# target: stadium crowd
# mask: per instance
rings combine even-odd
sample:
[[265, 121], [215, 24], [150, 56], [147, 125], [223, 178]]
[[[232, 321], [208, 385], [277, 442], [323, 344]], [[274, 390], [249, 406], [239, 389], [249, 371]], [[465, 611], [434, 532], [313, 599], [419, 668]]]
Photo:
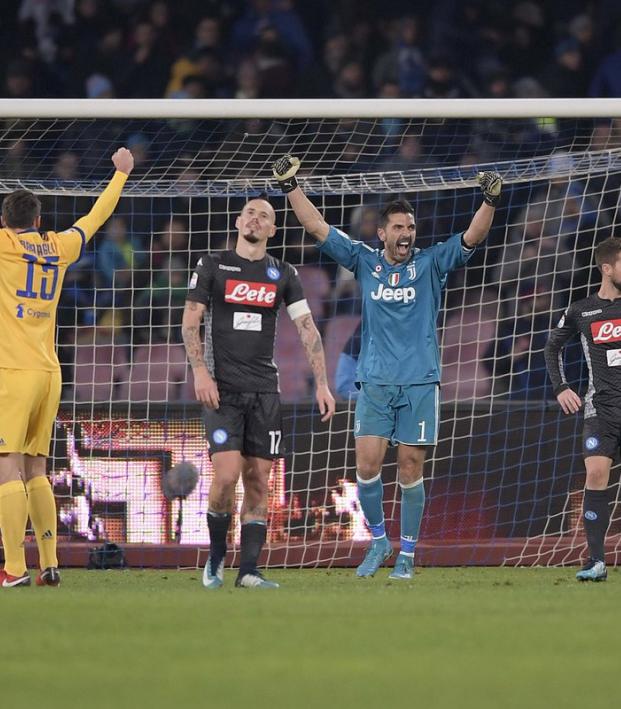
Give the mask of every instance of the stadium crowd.
[[[380, 3], [369, 0], [184, 0], [183, 4], [157, 0], [22, 0], [2, 9], [0, 55], [3, 97], [176, 98], [552, 97], [621, 96], [621, 5], [615, 1], [545, 0], [517, 2], [485, 0]], [[616, 214], [618, 185], [614, 175], [512, 187], [508, 192], [486, 249], [476, 254], [467, 271], [451, 278], [443, 327], [444, 400], [500, 394], [520, 398], [549, 396], [542, 351], [547, 333], [569, 298], [584, 295], [592, 275], [589, 246], [609, 235]], [[210, 248], [225, 248], [236, 200], [127, 199], [67, 277], [59, 311], [59, 345], [67, 397], [91, 401], [119, 398], [191, 399], [180, 335], [180, 323], [188, 278], [208, 233]], [[570, 143], [583, 148], [612, 148], [621, 146], [621, 124], [605, 121], [569, 125], [562, 122], [454, 123], [409, 130], [397, 121], [382, 121], [364, 141], [328, 138], [340, 148], [338, 161], [324, 160], [323, 171], [406, 171], [443, 163], [467, 165], [534, 154], [544, 155]], [[360, 304], [356, 285], [347, 272], [321, 261], [289, 213], [272, 246], [274, 254], [299, 265], [311, 306], [322, 329], [332, 378], [339, 355], [357, 328]], [[163, 124], [151, 135], [135, 125], [122, 137], [136, 158], [135, 180], [148, 175], [155, 160], [168, 161], [167, 149], [184, 141], [208, 152], [226, 143], [217, 128], [180, 122]], [[421, 247], [458, 229], [474, 210], [471, 192], [408, 194], [414, 204]], [[299, 370], [303, 361], [282, 317], [278, 338], [284, 401], [310, 397], [312, 376]], [[326, 205], [346, 231], [376, 247], [378, 203], [326, 199]], [[87, 155], [69, 141], [44, 155], [40, 164], [60, 184], [92, 177]], [[1, 170], [13, 177], [28, 177], [19, 143], [8, 140], [0, 150]], [[45, 210], [59, 219], [88, 210], [88, 198], [46, 198]], [[118, 138], [97, 133], [91, 143], [109, 146]], [[148, 368], [154, 362], [162, 364], [158, 375]], [[221, 176], [204, 169], [197, 177]], [[146, 387], [132, 389], [132, 376]], [[558, 161], [572, 159], [559, 151]], [[247, 163], [243, 175], [254, 176]], [[349, 125], [340, 128], [352, 139]]]
[[310, 96], [342, 98], [385, 97], [453, 97], [621, 96], [621, 6], [614, 0], [519, 0], [392, 0], [389, 4], [371, 0], [189, 0], [177, 4], [168, 0], [22, 0], [3, 7], [0, 70], [3, 77], [2, 96], [14, 98], [43, 97], [200, 97], [277, 98]]

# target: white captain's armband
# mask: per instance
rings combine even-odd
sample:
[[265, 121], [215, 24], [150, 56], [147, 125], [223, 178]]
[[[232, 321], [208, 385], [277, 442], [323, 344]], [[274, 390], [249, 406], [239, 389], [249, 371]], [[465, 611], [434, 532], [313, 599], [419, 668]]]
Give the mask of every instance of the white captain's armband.
[[304, 315], [312, 313], [305, 298], [301, 300], [287, 306], [287, 311], [292, 321]]

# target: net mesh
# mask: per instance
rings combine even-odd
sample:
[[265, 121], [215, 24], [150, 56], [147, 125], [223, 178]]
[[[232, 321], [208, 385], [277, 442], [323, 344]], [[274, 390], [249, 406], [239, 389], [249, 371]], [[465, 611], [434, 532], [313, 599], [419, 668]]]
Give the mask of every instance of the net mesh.
[[[114, 216], [90, 244], [82, 260], [68, 271], [58, 314], [58, 347], [63, 370], [63, 397], [50, 464], [64, 539], [164, 546], [149, 563], [163, 561], [166, 548], [186, 549], [202, 564], [208, 542], [205, 511], [212, 470], [179, 330], [188, 278], [201, 253], [234, 248], [234, 219], [247, 197], [266, 191], [276, 208], [278, 231], [268, 250], [297, 266], [324, 343], [331, 386], [335, 391], [339, 355], [348, 349], [360, 319], [360, 296], [351, 274], [321, 258], [270, 180], [270, 162], [286, 151], [302, 157], [302, 185], [329, 222], [375, 247], [378, 211], [383, 203], [401, 194], [413, 203], [417, 220], [417, 245], [423, 248], [466, 228], [481, 199], [473, 178], [477, 170], [492, 166], [505, 177], [503, 199], [485, 248], [478, 249], [467, 267], [450, 275], [439, 323], [443, 367], [440, 441], [426, 468], [427, 505], [417, 557], [424, 563], [575, 563], [584, 550], [579, 510], [585, 474], [579, 448], [580, 420], [559, 415], [545, 375], [542, 347], [567, 302], [586, 296], [600, 280], [592, 265], [593, 246], [616, 229], [621, 178], [621, 133], [614, 122], [570, 119], [476, 120], [396, 119], [374, 120], [174, 121], [21, 119], [4, 121], [0, 135], [0, 190], [5, 193], [19, 186], [37, 190], [44, 202], [44, 226], [62, 230], [87, 211], [110, 173], [110, 153], [123, 143], [135, 153], [137, 166]], [[276, 340], [287, 436], [287, 454], [274, 465], [271, 481], [267, 563], [287, 566], [345, 564], [357, 559], [368, 534], [356, 496], [352, 428], [353, 402], [347, 400], [348, 382], [339, 380], [340, 408], [329, 426], [321, 425], [314, 405], [312, 377], [294, 326], [282, 313]], [[160, 486], [161, 473], [183, 459], [197, 464], [200, 483], [186, 500], [167, 501]], [[390, 535], [398, 537], [399, 511], [394, 450], [389, 452], [384, 470], [386, 515]], [[565, 371], [578, 390], [585, 391], [586, 377], [579, 343], [567, 347]], [[609, 537], [615, 553], [621, 550], [618, 476], [612, 474], [615, 504]], [[240, 539], [237, 525], [230, 541]]]

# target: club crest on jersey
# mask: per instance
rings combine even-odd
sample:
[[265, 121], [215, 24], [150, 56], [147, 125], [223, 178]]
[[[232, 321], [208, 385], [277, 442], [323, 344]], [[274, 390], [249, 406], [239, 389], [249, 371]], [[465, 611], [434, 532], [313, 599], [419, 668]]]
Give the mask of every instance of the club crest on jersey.
[[398, 284], [400, 280], [400, 276], [399, 272], [394, 272], [390, 274], [388, 278], [388, 282], [391, 287], [396, 287]]
[[275, 267], [271, 266], [269, 267], [268, 267], [266, 272], [268, 277], [272, 280], [278, 280], [280, 277], [280, 271]]
[[409, 279], [414, 280], [416, 277], [416, 268], [414, 263], [412, 263], [407, 266], [407, 270]]

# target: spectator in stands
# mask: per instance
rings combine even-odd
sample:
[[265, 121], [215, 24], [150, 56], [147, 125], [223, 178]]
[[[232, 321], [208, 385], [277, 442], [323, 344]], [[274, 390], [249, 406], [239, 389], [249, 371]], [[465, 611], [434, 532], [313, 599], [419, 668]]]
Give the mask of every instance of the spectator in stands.
[[86, 94], [87, 98], [113, 98], [115, 94], [114, 86], [108, 77], [102, 74], [95, 73], [89, 76], [85, 82]]
[[168, 0], [155, 0], [150, 6], [148, 10], [148, 20], [154, 28], [158, 38], [158, 44], [162, 50], [165, 56], [172, 57], [178, 56], [179, 50], [179, 39], [178, 24], [174, 13], [172, 9], [173, 4]]
[[585, 74], [580, 44], [577, 39], [570, 37], [561, 41], [555, 48], [555, 61], [549, 65], [541, 75], [541, 82], [551, 96], [560, 97], [577, 97], [584, 96], [587, 90], [588, 78]]
[[606, 98], [621, 97], [621, 26], [618, 31], [618, 36], [616, 44], [616, 50], [612, 53], [605, 57], [599, 65], [589, 87], [589, 96]]
[[39, 55], [46, 62], [52, 62], [56, 57], [58, 46], [58, 24], [70, 25], [74, 20], [74, 0], [49, 0], [45, 2], [34, 0], [22, 0], [19, 9], [18, 19], [21, 24], [20, 33], [23, 37], [24, 31], [24, 23], [32, 22], [37, 42]]
[[392, 82], [397, 84], [403, 97], [421, 96], [426, 78], [425, 63], [420, 45], [420, 24], [418, 18], [411, 16], [399, 18], [392, 23], [392, 47], [384, 54], [379, 57], [373, 69], [373, 83], [376, 89], [387, 82]]
[[500, 321], [497, 336], [491, 343], [485, 355], [488, 365], [493, 368], [492, 379], [496, 388], [495, 394], [506, 394], [513, 399], [545, 399], [552, 393], [549, 387], [544, 356], [544, 349], [549, 333], [550, 321], [551, 293], [544, 284], [536, 285], [534, 281], [526, 280], [521, 283], [517, 295], [517, 304], [515, 316]]
[[598, 49], [596, 46], [595, 35], [592, 18], [587, 13], [574, 16], [568, 26], [569, 36], [574, 38], [578, 41], [582, 58], [582, 63], [587, 77], [594, 77], [597, 67], [597, 61]]
[[261, 30], [258, 41], [254, 43], [255, 49], [251, 58], [257, 68], [260, 78], [262, 90], [261, 95], [266, 98], [277, 98], [292, 95], [295, 85], [295, 64], [292, 57], [288, 53], [282, 38], [276, 28], [268, 25]]
[[366, 79], [363, 66], [360, 62], [351, 60], [344, 63], [337, 75], [332, 86], [332, 95], [335, 97], [348, 99], [363, 98], [369, 94], [366, 85]]
[[229, 96], [234, 88], [231, 84], [232, 74], [232, 68], [226, 59], [221, 40], [221, 23], [216, 17], [203, 17], [198, 23], [191, 46], [177, 58], [171, 66], [170, 77], [166, 90], [166, 96], [177, 97], [182, 89], [184, 80], [189, 76], [201, 76], [205, 83], [205, 89], [208, 95], [218, 96]]
[[132, 49], [129, 59], [123, 68], [118, 84], [119, 93], [121, 97], [138, 98], [159, 97], [163, 95], [171, 59], [164, 55], [157, 41], [157, 35], [153, 26], [147, 22], [141, 22], [136, 26], [132, 36]]
[[255, 64], [251, 59], [241, 61], [238, 67], [236, 76], [237, 84], [237, 90], [234, 98], [255, 99], [261, 96], [262, 83], [260, 75]]
[[57, 180], [68, 182], [78, 180], [80, 177], [80, 157], [76, 152], [67, 151], [59, 154], [53, 168], [53, 175]]
[[349, 37], [340, 31], [332, 34], [325, 40], [321, 57], [321, 61], [309, 66], [301, 75], [297, 93], [301, 97], [328, 97], [332, 95], [332, 91], [340, 71], [350, 56], [351, 46]]
[[105, 237], [96, 243], [96, 262], [98, 274], [99, 286], [105, 289], [110, 289], [114, 287], [116, 274], [120, 271], [130, 271], [134, 266], [134, 250], [128, 233], [126, 220], [120, 216], [113, 216], [106, 225]]
[[507, 242], [494, 270], [492, 279], [500, 284], [503, 303], [503, 316], [509, 321], [517, 316], [517, 289], [519, 284], [527, 280], [534, 284], [534, 288], [552, 293], [553, 311], [557, 312], [565, 306], [567, 301], [567, 287], [573, 275], [573, 259], [560, 238], [558, 231], [554, 233], [555, 224], [548, 224], [547, 212], [550, 202], [546, 204], [545, 197], [538, 199], [534, 197], [531, 204], [516, 218], [516, 226], [510, 230]]
[[[102, 75], [108, 79], [112, 85], [119, 79], [122, 71], [128, 60], [128, 54], [124, 45], [124, 28], [119, 25], [112, 25], [105, 28], [97, 42], [91, 50], [94, 55], [86, 63], [80, 74], [87, 76], [94, 74]], [[73, 52], [69, 55], [71, 63], [76, 63], [80, 61]], [[61, 51], [65, 51], [67, 47], [63, 44]], [[71, 44], [68, 51], [71, 52]]]
[[464, 78], [460, 74], [451, 58], [446, 54], [437, 54], [429, 59], [428, 69], [422, 95], [426, 98], [464, 98], [470, 96], [472, 92]]
[[381, 163], [381, 171], [402, 171], [420, 169], [425, 167], [427, 162], [424, 153], [424, 149], [420, 139], [419, 133], [412, 131], [402, 135], [400, 144], [394, 154], [388, 157]]
[[[94, 70], [93, 62], [96, 56], [96, 50], [103, 36], [115, 25], [124, 25], [109, 3], [99, 2], [95, 0], [77, 0], [75, 7], [75, 22], [67, 27], [67, 31], [63, 39], [63, 45], [68, 44], [72, 49], [72, 54], [75, 64], [90, 73]], [[122, 68], [117, 65], [116, 69], [117, 73]]]
[[181, 342], [181, 323], [187, 290], [188, 269], [180, 257], [169, 256], [161, 268], [156, 274], [151, 288], [143, 290], [134, 301], [134, 326], [139, 329], [134, 344], [138, 342]]
[[151, 260], [151, 270], [154, 272], [164, 269], [171, 256], [187, 256], [190, 246], [186, 221], [180, 218], [174, 216], [172, 217], [167, 217], [156, 233], [152, 243]]
[[17, 99], [32, 98], [35, 96], [34, 91], [34, 82], [31, 64], [24, 60], [19, 59], [11, 62], [7, 68], [4, 81], [3, 94], [4, 98]]
[[[280, 41], [296, 65], [299, 70], [310, 64], [313, 54], [311, 41], [299, 17], [293, 8], [293, 3], [288, 1], [264, 0], [249, 0], [247, 4], [247, 10], [233, 25], [231, 33], [231, 54], [236, 55], [241, 51], [257, 49], [261, 43], [276, 41]], [[265, 34], [266, 28], [270, 29], [269, 36]]]

